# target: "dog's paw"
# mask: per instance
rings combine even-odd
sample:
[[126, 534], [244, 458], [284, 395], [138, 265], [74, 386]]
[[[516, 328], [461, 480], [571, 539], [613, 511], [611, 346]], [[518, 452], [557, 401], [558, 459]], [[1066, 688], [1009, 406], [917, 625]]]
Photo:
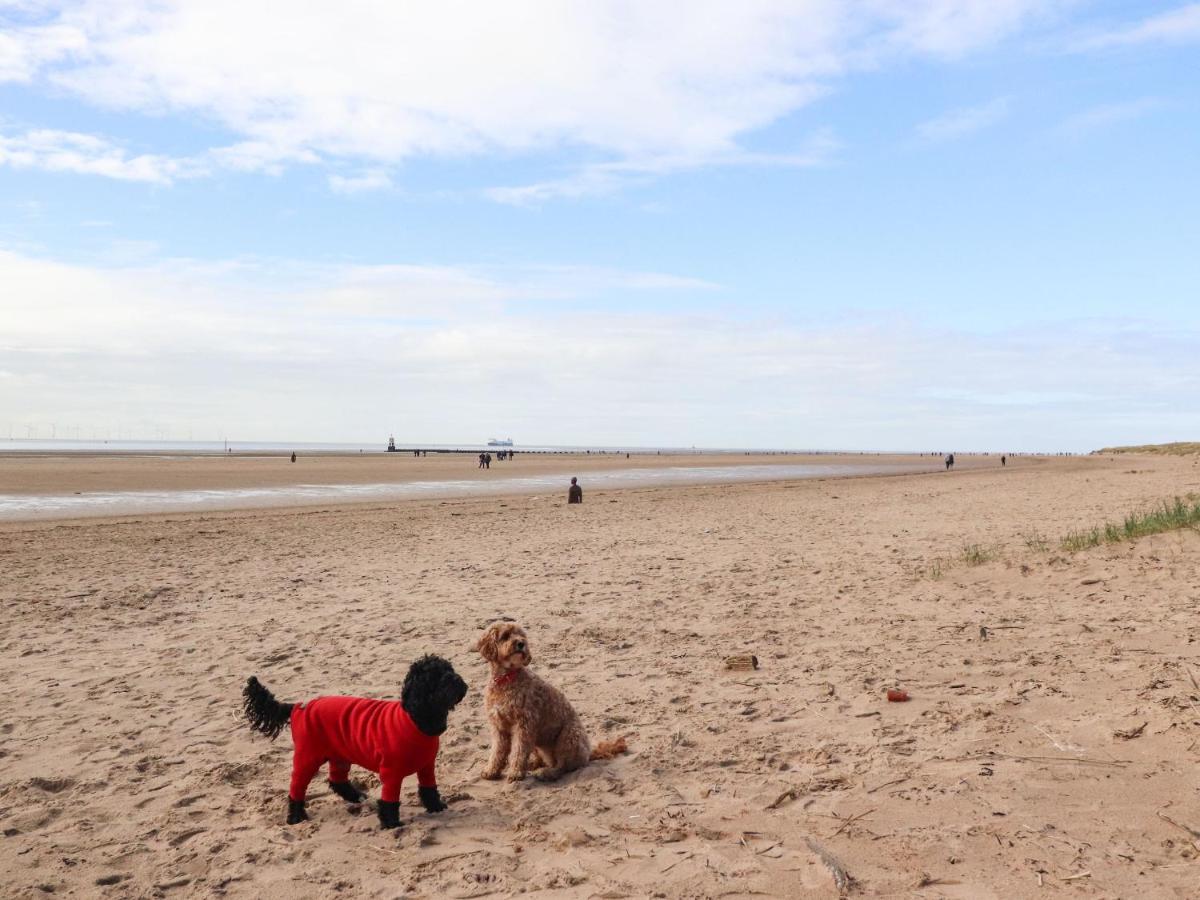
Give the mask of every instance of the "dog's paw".
[[508, 783], [518, 783], [524, 780], [527, 774], [523, 772], [515, 772], [511, 771], [506, 774], [505, 778]]
[[398, 801], [386, 801], [380, 800], [378, 803], [378, 814], [381, 828], [386, 829], [397, 829], [402, 827], [399, 816], [399, 807], [400, 805]]
[[498, 769], [485, 768], [481, 773], [481, 778], [488, 780], [498, 780], [501, 776], [501, 771]]
[[332, 792], [347, 802], [353, 804], [362, 803], [366, 796], [359, 789], [349, 782], [334, 782], [330, 781], [329, 786]]
[[446, 803], [442, 801], [437, 787], [419, 787], [418, 792], [421, 803], [427, 812], [432, 813], [438, 813], [447, 809]]
[[285, 822], [289, 825], [295, 825], [310, 819], [306, 812], [304, 801], [295, 801], [289, 799], [287, 817]]

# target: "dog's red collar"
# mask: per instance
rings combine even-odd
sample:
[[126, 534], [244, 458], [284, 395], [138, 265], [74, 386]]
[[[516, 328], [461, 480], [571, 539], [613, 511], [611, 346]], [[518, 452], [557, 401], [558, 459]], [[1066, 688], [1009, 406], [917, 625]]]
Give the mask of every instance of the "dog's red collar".
[[494, 677], [493, 684], [498, 687], [502, 687], [506, 686], [516, 679], [520, 672], [520, 669], [511, 669], [506, 671], [502, 674]]

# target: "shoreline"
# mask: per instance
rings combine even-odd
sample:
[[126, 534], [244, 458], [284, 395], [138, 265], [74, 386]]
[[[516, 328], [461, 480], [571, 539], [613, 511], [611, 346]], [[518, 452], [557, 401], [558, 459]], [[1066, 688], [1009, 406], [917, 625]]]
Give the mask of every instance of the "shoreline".
[[[857, 477], [939, 471], [940, 467], [931, 457], [802, 455], [779, 456], [766, 463], [762, 457], [715, 455], [621, 457], [582, 455], [494, 462], [492, 468], [481, 470], [468, 459], [345, 457], [305, 458], [293, 465], [286, 457], [62, 457], [13, 459], [0, 457], [0, 522], [47, 521], [153, 514], [181, 514], [255, 508], [306, 508], [316, 506], [403, 503], [418, 499], [475, 496], [509, 496], [552, 493], [576, 475], [589, 492], [694, 484], [785, 481], [833, 477]], [[963, 469], [985, 467], [987, 458], [963, 459]]]

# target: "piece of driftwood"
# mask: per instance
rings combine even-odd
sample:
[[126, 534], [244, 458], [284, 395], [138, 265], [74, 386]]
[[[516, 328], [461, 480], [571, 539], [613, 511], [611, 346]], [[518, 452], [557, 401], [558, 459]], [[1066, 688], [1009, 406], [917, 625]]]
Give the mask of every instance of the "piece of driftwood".
[[830, 837], [835, 837], [841, 833], [852, 824], [876, 811], [875, 807], [862, 813], [854, 815], [843, 821], [839, 828]]
[[727, 657], [724, 661], [725, 668], [732, 670], [756, 670], [759, 666], [759, 662], [757, 656], [752, 654], [739, 654]]
[[784, 803], [796, 799], [800, 793], [801, 788], [795, 787], [787, 789], [772, 801], [765, 809], [770, 810], [779, 808]]
[[867, 790], [868, 794], [874, 793], [885, 787], [910, 780], [908, 776], [900, 778], [894, 779], [883, 783], [873, 788]]
[[1135, 727], [1128, 729], [1114, 731], [1114, 736], [1126, 740], [1131, 740], [1141, 736], [1149, 722], [1145, 722]]
[[[1187, 833], [1194, 839], [1200, 839], [1200, 830], [1177, 821], [1170, 817], [1163, 814], [1161, 810], [1155, 813], [1164, 820]], [[1197, 847], [1200, 848], [1200, 841], [1193, 840]]]
[[1036, 755], [1019, 755], [1003, 753], [996, 751], [989, 751], [983, 754], [975, 754], [952, 758], [948, 758], [944, 761], [973, 761], [986, 762], [998, 759], [1004, 759], [1053, 763], [1071, 763], [1096, 766], [1107, 766], [1123, 768], [1130, 764], [1130, 760], [1102, 760], [1080, 757], [1060, 757]]
[[811, 837], [806, 837], [806, 843], [810, 850], [817, 855], [832, 875], [835, 886], [840, 896], [845, 896], [851, 888], [852, 880], [840, 862], [824, 847]]

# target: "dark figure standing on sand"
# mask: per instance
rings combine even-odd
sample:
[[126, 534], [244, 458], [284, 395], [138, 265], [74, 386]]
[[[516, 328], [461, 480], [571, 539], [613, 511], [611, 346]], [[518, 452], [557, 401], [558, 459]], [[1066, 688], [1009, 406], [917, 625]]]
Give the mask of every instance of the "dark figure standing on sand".
[[481, 469], [485, 467], [485, 454], [481, 452], [478, 457], [478, 468]]
[[295, 451], [293, 451], [290, 458], [291, 462], [291, 463], [295, 463], [297, 459], [297, 457]]
[[945, 461], [945, 467], [947, 471], [951, 469], [954, 464], [954, 455], [951, 453], [946, 456]]
[[578, 485], [576, 477], [572, 477], [568, 493], [568, 504], [582, 503], [583, 499], [583, 495], [582, 488]]

